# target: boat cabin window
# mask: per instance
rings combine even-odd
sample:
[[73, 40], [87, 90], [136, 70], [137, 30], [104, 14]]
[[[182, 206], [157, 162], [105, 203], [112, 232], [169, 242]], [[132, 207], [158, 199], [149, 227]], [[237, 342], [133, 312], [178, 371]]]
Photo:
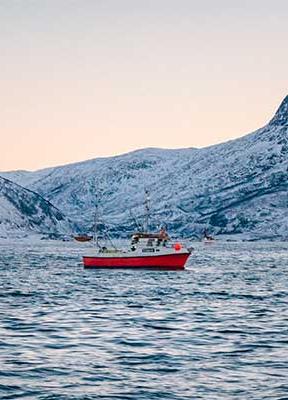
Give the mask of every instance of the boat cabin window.
[[156, 250], [152, 247], [148, 247], [150, 248], [144, 248], [143, 247], [142, 252], [153, 252]]

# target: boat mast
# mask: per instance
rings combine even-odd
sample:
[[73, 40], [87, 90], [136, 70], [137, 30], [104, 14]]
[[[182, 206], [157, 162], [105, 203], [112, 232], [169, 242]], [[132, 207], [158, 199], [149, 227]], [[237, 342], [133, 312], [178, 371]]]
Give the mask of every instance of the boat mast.
[[148, 232], [149, 226], [149, 221], [150, 205], [150, 201], [149, 192], [146, 188], [145, 190], [145, 204], [144, 202], [145, 208], [145, 219], [144, 228], [144, 232]]
[[96, 197], [95, 205], [94, 222], [94, 242], [95, 246], [99, 247], [98, 229], [98, 225], [99, 211], [99, 201], [100, 201], [99, 197], [99, 193], [96, 193], [95, 199]]
[[97, 230], [98, 218], [98, 205], [97, 202], [95, 206], [94, 221], [94, 243], [98, 248], [98, 234]]

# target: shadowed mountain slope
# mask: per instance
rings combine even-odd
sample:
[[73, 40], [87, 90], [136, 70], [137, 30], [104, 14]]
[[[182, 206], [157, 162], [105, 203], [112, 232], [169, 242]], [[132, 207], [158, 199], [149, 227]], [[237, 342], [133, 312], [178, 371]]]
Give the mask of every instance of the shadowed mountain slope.
[[4, 178], [0, 177], [0, 234], [4, 236], [19, 232], [26, 233], [30, 232], [50, 234], [68, 233], [71, 232], [71, 226], [62, 213], [49, 202], [44, 199], [38, 194], [30, 190], [28, 190]]

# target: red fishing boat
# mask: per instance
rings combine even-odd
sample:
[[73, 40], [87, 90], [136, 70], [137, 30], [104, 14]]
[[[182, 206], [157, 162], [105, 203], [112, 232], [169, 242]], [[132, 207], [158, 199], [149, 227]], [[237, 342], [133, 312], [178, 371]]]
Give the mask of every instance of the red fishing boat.
[[[172, 243], [165, 229], [161, 228], [160, 232], [156, 233], [147, 233], [148, 229], [149, 207], [149, 198], [146, 190], [146, 199], [145, 204], [146, 212], [145, 225], [142, 232], [133, 233], [130, 245], [127, 249], [118, 249], [114, 246], [108, 248], [99, 244], [97, 233], [97, 209], [96, 207], [95, 228], [94, 237], [96, 246], [89, 251], [83, 258], [84, 268], [115, 268], [156, 269], [175, 270], [184, 269], [185, 264], [192, 251], [192, 248], [188, 248], [183, 244], [177, 241]], [[113, 245], [112, 241], [109, 242]]]
[[127, 268], [146, 269], [150, 268], [155, 269], [176, 270], [183, 269], [187, 260], [191, 253], [192, 249], [191, 248], [187, 248], [182, 244], [178, 242], [172, 243], [171, 244], [167, 236], [164, 240], [162, 232], [157, 234], [141, 233], [137, 233], [132, 236], [131, 245], [127, 250], [109, 249], [105, 247], [93, 249], [83, 257], [84, 267], [87, 268]]

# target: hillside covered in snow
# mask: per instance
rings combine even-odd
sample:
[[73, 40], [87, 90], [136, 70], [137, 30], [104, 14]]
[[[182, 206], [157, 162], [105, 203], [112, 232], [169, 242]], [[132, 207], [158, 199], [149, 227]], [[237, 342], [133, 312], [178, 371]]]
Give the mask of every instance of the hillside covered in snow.
[[272, 120], [264, 127], [244, 137], [224, 143], [201, 149], [194, 148], [171, 150], [149, 148], [114, 157], [96, 159], [68, 165], [31, 172], [21, 171], [0, 173], [3, 176], [37, 193], [50, 202], [64, 214], [77, 223], [79, 231], [88, 231], [92, 229], [96, 198], [96, 193], [101, 199], [101, 213], [113, 234], [124, 234], [136, 228], [135, 216], [140, 222], [143, 212], [144, 188], [149, 189], [151, 200], [151, 228], [156, 228], [165, 223], [172, 234], [199, 238], [206, 227], [211, 233], [230, 235], [240, 234], [252, 239], [288, 239], [288, 95], [283, 101]]
[[29, 190], [25, 189], [17, 184], [13, 183], [7, 179], [0, 177], [0, 237], [8, 237], [20, 234], [24, 235], [28, 233], [57, 234], [71, 232], [72, 227], [66, 219], [64, 215], [50, 203], [36, 193]]

